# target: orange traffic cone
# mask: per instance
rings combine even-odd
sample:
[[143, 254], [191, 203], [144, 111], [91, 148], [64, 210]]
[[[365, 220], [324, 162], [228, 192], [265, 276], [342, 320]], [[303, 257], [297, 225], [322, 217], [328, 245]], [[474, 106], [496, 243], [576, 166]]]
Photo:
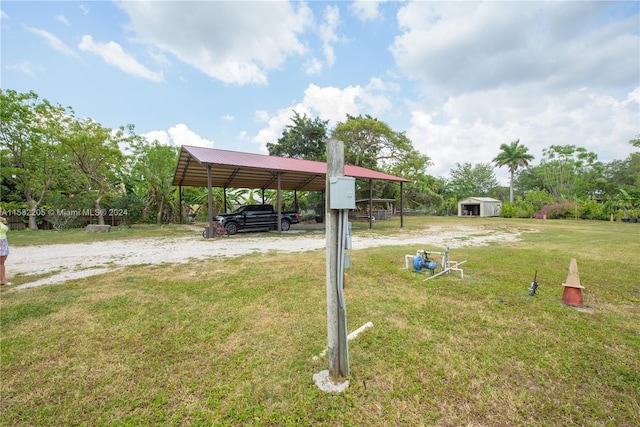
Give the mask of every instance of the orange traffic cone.
[[578, 271], [577, 263], [576, 259], [571, 259], [568, 275], [565, 283], [563, 283], [564, 289], [562, 300], [562, 302], [568, 305], [581, 307], [583, 305], [582, 296], [582, 292], [583, 286], [581, 286]]

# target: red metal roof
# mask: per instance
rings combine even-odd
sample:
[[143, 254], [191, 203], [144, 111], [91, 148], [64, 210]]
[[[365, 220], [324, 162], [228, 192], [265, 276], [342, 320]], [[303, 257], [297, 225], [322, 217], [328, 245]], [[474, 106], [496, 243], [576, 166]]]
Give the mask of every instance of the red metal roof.
[[[179, 186], [207, 186], [207, 168], [211, 166], [212, 187], [264, 189], [278, 189], [278, 176], [280, 180], [280, 188], [284, 190], [317, 191], [325, 189], [327, 164], [323, 162], [296, 159], [192, 146], [182, 146], [172, 185]], [[402, 182], [408, 182], [408, 180], [357, 166], [345, 165], [345, 175], [360, 179], [366, 179]]]

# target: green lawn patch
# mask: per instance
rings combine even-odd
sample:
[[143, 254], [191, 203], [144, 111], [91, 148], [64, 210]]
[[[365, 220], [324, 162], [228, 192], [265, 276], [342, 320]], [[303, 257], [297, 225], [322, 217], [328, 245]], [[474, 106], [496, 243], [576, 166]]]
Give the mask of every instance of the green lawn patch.
[[[502, 230], [533, 230], [517, 242], [475, 247], [451, 247], [454, 260], [466, 260], [463, 280], [457, 272], [424, 282], [426, 276], [404, 269], [404, 256], [424, 247], [394, 246], [351, 251], [351, 268], [347, 270], [346, 293], [349, 331], [371, 321], [375, 326], [350, 343], [351, 378], [348, 390], [340, 395], [324, 394], [313, 384], [312, 375], [328, 367], [327, 357], [315, 358], [327, 345], [324, 251], [290, 254], [251, 255], [233, 259], [213, 259], [185, 264], [136, 266], [82, 280], [2, 294], [0, 302], [1, 338], [0, 425], [80, 425], [103, 426], [156, 425], [332, 425], [446, 425], [640, 426], [640, 268], [636, 259], [640, 248], [640, 226], [605, 222], [501, 220], [462, 221], [428, 218], [429, 223], [445, 226], [477, 224]], [[561, 304], [562, 288], [571, 258], [577, 258], [586, 312]], [[411, 233], [427, 218], [411, 220], [402, 231], [388, 227], [382, 233]], [[531, 298], [527, 290], [537, 270], [540, 294]], [[364, 227], [355, 232], [373, 233]]]

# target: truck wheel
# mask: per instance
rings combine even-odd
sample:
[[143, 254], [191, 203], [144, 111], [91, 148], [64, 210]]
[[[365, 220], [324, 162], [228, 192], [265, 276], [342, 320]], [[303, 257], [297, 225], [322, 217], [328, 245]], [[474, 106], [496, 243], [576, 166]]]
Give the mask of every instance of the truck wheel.
[[290, 229], [290, 225], [291, 225], [289, 221], [283, 220], [281, 223], [281, 230], [284, 231], [289, 231]]
[[238, 225], [235, 223], [232, 222], [225, 225], [225, 229], [227, 230], [229, 236], [230, 235], [235, 235], [238, 231]]

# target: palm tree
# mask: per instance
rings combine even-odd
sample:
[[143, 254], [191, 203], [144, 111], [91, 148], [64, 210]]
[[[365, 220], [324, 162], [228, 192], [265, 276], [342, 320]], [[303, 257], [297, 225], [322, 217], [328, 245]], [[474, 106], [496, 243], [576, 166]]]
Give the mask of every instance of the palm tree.
[[518, 140], [513, 141], [509, 144], [503, 143], [500, 147], [501, 151], [499, 155], [495, 157], [492, 161], [494, 163], [499, 167], [508, 166], [510, 173], [510, 202], [513, 203], [514, 199], [513, 191], [514, 183], [514, 172], [519, 168], [528, 166], [529, 162], [534, 159], [533, 155], [527, 153], [528, 148], [520, 144], [519, 138]]

